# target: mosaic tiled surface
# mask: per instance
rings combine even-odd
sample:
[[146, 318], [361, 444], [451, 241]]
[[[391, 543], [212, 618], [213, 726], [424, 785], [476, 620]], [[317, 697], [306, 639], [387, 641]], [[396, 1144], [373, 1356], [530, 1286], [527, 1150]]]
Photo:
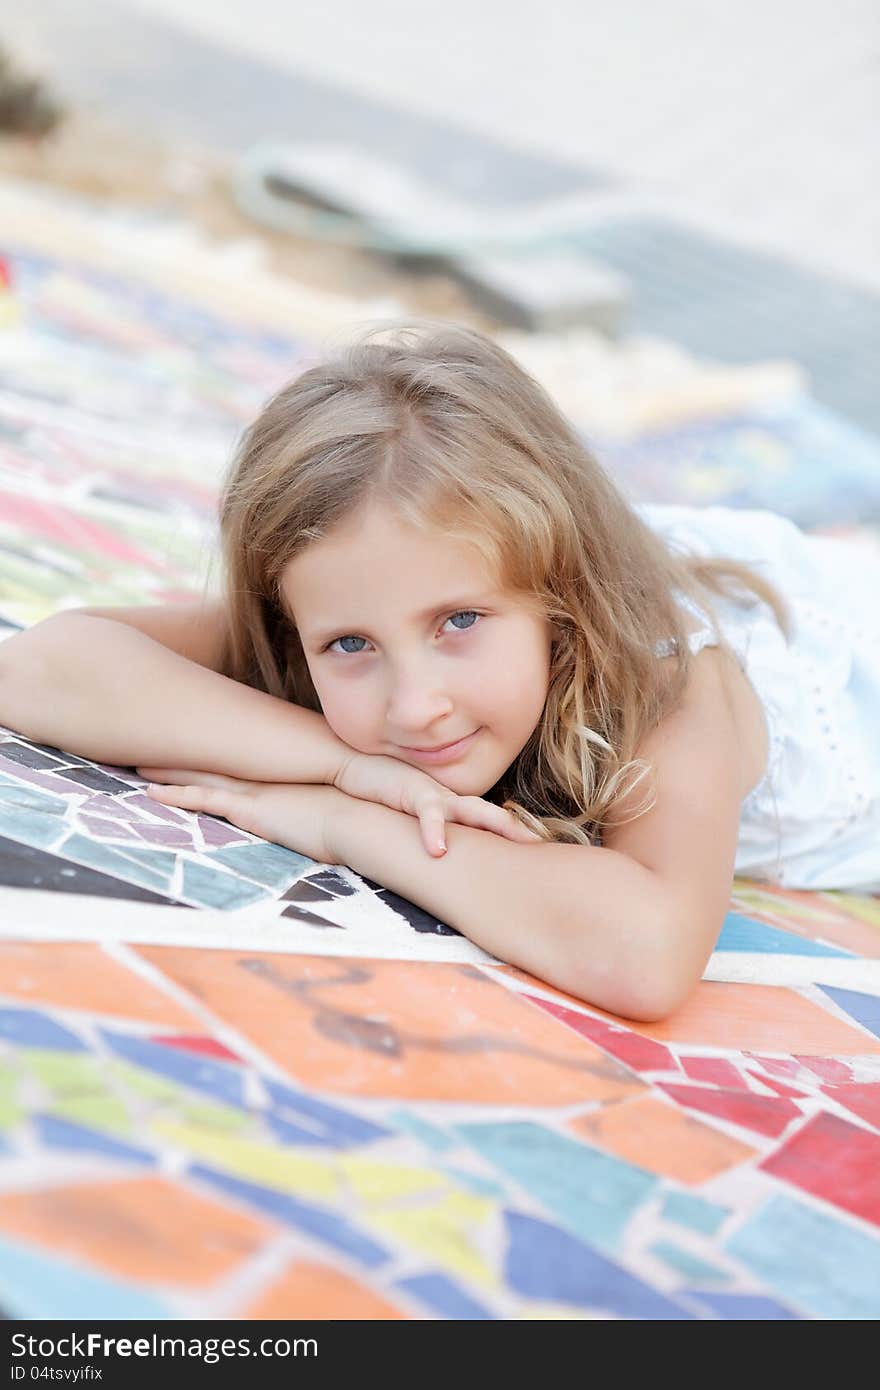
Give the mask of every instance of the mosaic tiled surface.
[[[589, 1007], [489, 957], [413, 905], [339, 866], [323, 866], [215, 820], [151, 803], [132, 769], [99, 766], [0, 729], [0, 1305], [10, 1317], [838, 1319], [880, 1316], [880, 898], [790, 892], [739, 880], [708, 975], [685, 1006], [662, 1024], [638, 1026]], [[259, 394], [290, 371], [302, 346], [256, 335], [142, 288], [16, 250], [11, 263], [18, 291], [0, 339], [0, 614], [14, 627], [70, 603], [159, 601], [202, 583], [214, 488], [225, 450]]]

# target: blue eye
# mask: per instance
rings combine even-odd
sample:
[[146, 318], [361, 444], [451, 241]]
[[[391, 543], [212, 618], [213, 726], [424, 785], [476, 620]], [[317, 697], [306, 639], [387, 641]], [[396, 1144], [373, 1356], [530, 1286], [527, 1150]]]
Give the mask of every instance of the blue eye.
[[[366, 639], [349, 634], [333, 640], [322, 648], [322, 652], [328, 652], [339, 643], [346, 641], [364, 642]], [[479, 621], [483, 615], [473, 610], [460, 610], [450, 615], [446, 621], [451, 622], [453, 618], [463, 617], [474, 618]], [[363, 653], [363, 648], [352, 651], [343, 651], [335, 654], [359, 655]], [[472, 623], [467, 627], [454, 629], [458, 632], [468, 632], [477, 624]]]

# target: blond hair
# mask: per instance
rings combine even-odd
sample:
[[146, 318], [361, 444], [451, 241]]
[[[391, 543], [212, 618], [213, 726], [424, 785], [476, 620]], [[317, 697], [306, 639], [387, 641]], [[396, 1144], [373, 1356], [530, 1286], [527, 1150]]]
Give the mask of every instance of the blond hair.
[[[373, 325], [322, 363], [311, 366], [273, 397], [241, 439], [221, 500], [221, 531], [229, 621], [224, 673], [313, 710], [321, 708], [292, 618], [281, 597], [281, 573], [292, 558], [374, 503], [414, 525], [475, 543], [494, 575], [554, 627], [548, 691], [541, 719], [520, 754], [488, 793], [549, 840], [597, 843], [618, 802], [630, 797], [651, 766], [635, 754], [642, 740], [683, 697], [691, 662], [687, 620], [675, 594], [690, 598], [706, 615], [720, 646], [729, 652], [709, 593], [769, 605], [787, 639], [790, 634], [785, 604], [773, 586], [737, 560], [678, 553], [635, 512], [540, 385], [498, 345], [475, 330], [429, 319]], [[648, 811], [655, 801], [649, 795], [626, 820]], [[661, 658], [657, 644], [671, 638], [671, 657]]]

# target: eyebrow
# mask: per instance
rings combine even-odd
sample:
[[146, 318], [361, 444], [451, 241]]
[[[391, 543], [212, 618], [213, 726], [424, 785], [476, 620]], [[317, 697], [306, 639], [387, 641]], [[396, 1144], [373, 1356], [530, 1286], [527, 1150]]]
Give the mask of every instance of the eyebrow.
[[[459, 610], [469, 610], [473, 605], [481, 606], [494, 596], [488, 593], [480, 596], [469, 595], [457, 598], [452, 598], [414, 615], [413, 620], [417, 623], [424, 622], [444, 612], [452, 613]], [[341, 625], [312, 632], [308, 636], [307, 641], [319, 644], [346, 635], [370, 636], [368, 632], [359, 625], [355, 624], [349, 626]]]

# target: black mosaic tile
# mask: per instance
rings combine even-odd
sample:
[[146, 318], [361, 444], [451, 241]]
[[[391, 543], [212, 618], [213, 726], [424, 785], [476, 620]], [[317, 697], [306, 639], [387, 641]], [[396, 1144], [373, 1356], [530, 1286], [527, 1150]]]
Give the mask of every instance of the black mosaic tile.
[[[87, 866], [80, 865], [44, 850], [0, 836], [0, 859], [3, 886], [36, 889], [189, 908], [189, 904], [178, 901], [132, 883], [118, 879]], [[0, 926], [7, 932], [14, 932], [14, 921], [5, 921]]]
[[416, 931], [423, 933], [443, 936], [450, 935], [462, 935], [456, 929], [438, 921], [435, 917], [404, 898], [387, 889], [380, 889], [377, 896], [383, 899], [396, 913], [405, 918]]
[[93, 791], [114, 794], [130, 792], [132, 789], [130, 785], [112, 777], [105, 773], [93, 767], [84, 766], [73, 770], [59, 770], [58, 775], [69, 781], [74, 782]]
[[345, 930], [336, 923], [291, 904], [281, 912], [281, 917], [290, 918], [315, 926], [332, 929]]
[[36, 770], [59, 771], [64, 765], [59, 758], [47, 754], [32, 745], [19, 743], [14, 741], [7, 741], [0, 744], [0, 752], [4, 757], [21, 765]]

